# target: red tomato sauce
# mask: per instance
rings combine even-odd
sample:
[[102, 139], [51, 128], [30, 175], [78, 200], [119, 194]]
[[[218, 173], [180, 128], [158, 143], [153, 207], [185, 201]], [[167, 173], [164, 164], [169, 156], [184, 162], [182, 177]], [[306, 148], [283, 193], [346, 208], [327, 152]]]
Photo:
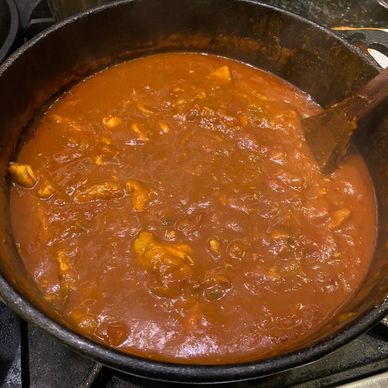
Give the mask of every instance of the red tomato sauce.
[[271, 74], [232, 60], [208, 55], [169, 52], [123, 63], [96, 74], [72, 88], [54, 103], [36, 124], [9, 169], [12, 186], [10, 203], [15, 242], [27, 269], [45, 297], [73, 327], [87, 336], [122, 351], [155, 359], [187, 363], [227, 363], [257, 359], [280, 353], [291, 345], [318, 331], [322, 324], [335, 316], [362, 283], [370, 264], [376, 235], [376, 207], [372, 183], [363, 160], [354, 152], [333, 175], [327, 176], [320, 173], [304, 141], [300, 119], [318, 113], [321, 108], [306, 94]]

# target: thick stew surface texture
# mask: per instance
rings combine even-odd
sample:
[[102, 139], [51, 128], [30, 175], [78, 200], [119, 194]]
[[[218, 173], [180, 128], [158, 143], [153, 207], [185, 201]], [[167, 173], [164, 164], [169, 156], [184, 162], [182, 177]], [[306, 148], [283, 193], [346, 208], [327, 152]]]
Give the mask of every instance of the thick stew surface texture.
[[90, 337], [120, 350], [154, 359], [190, 363], [228, 363], [262, 358], [281, 353], [316, 332], [328, 319], [346, 319], [347, 315], [339, 312], [361, 284], [368, 270], [374, 247], [376, 223], [376, 207], [371, 180], [362, 158], [354, 152], [332, 176], [324, 176], [319, 172], [304, 141], [300, 122], [302, 118], [319, 112], [320, 108], [309, 96], [277, 77], [233, 60], [203, 54], [169, 53], [140, 58], [112, 67], [85, 80], [71, 89], [54, 103], [34, 125], [8, 172], [12, 183], [10, 202], [15, 243], [28, 271], [45, 297], [75, 329]]

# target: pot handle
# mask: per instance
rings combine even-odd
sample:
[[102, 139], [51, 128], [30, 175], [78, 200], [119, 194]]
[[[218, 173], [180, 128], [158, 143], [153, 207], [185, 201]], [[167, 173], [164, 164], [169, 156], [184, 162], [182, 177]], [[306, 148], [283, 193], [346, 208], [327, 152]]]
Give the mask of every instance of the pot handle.
[[[373, 49], [379, 52], [388, 57], [388, 29], [376, 28], [362, 28], [340, 27], [334, 27], [333, 30], [343, 36], [349, 43], [354, 44], [360, 46], [367, 51], [367, 49]], [[368, 52], [369, 56], [371, 54]]]

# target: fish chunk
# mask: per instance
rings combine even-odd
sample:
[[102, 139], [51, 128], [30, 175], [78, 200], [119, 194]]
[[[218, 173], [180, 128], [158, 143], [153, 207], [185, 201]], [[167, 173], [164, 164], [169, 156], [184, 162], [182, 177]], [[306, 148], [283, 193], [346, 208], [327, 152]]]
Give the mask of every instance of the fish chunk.
[[156, 241], [153, 234], [149, 232], [141, 232], [134, 241], [133, 245], [133, 249], [137, 257], [140, 266], [156, 278], [153, 284], [151, 284], [151, 290], [162, 296], [175, 296], [182, 291], [181, 282], [189, 278], [192, 272], [191, 268], [194, 262], [191, 256], [192, 250], [187, 244], [179, 243], [160, 243]]
[[121, 185], [116, 182], [107, 182], [98, 184], [85, 188], [79, 188], [75, 194], [74, 198], [76, 202], [87, 202], [99, 200], [109, 200], [122, 197], [124, 193]]
[[134, 209], [139, 212], [142, 212], [150, 199], [150, 195], [149, 190], [146, 189], [142, 184], [137, 181], [133, 180], [127, 180], [125, 185], [125, 189], [127, 193], [131, 195], [131, 202]]
[[36, 175], [29, 164], [11, 163], [8, 169], [8, 171], [12, 181], [22, 187], [29, 188], [34, 187], [38, 180]]
[[228, 66], [224, 65], [214, 71], [210, 74], [213, 77], [215, 77], [222, 81], [227, 82], [231, 81], [232, 80], [230, 70]]

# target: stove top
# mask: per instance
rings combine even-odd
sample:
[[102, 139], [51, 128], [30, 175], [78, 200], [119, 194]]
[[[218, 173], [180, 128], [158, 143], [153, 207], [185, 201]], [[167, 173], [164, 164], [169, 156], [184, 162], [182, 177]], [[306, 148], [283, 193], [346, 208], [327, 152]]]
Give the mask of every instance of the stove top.
[[[0, 387], [32, 387], [36, 388], [77, 387], [81, 388], [92, 387], [126, 388], [133, 387], [168, 387], [172, 384], [152, 381], [126, 375], [103, 366], [96, 362], [82, 357], [39, 328], [22, 320], [0, 302]], [[388, 387], [388, 327], [381, 323], [367, 333], [338, 350], [315, 362], [267, 377], [246, 382], [226, 384], [227, 387], [243, 388], [256, 387], [290, 387], [294, 386], [306, 388], [345, 385], [352, 387]], [[291, 11], [328, 27], [340, 26], [369, 27], [388, 27], [388, 11], [381, 7], [376, 0], [327, 0], [323, 2], [319, 0], [268, 0], [263, 2]], [[19, 10], [21, 25], [21, 31], [16, 46], [29, 39], [41, 30], [54, 23], [44, 0], [14, 0]]]

